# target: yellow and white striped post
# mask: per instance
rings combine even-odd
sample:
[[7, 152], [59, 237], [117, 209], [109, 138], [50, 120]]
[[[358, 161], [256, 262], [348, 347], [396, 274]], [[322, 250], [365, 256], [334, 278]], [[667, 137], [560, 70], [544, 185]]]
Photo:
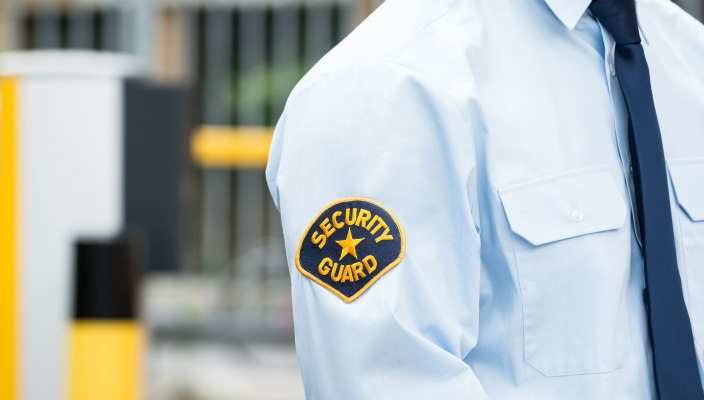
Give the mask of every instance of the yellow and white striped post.
[[68, 394], [69, 335], [71, 288], [72, 245], [79, 236], [115, 236], [123, 227], [122, 203], [123, 133], [122, 126], [125, 78], [134, 70], [131, 57], [85, 52], [19, 52], [0, 54], [0, 400], [63, 400]]

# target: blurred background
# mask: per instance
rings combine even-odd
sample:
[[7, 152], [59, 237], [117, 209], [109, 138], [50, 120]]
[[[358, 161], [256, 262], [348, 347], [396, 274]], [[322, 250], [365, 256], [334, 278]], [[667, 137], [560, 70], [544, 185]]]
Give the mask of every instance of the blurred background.
[[[147, 400], [232, 399], [304, 399], [295, 355], [289, 281], [279, 217], [266, 188], [264, 170], [272, 131], [291, 89], [307, 70], [380, 4], [382, 0], [0, 0], [0, 400], [107, 399], [131, 400], [130, 394], [104, 393], [98, 397], [78, 388], [94, 378], [102, 361], [113, 376], [138, 369], [133, 385]], [[699, 19], [704, 18], [704, 0], [679, 0], [679, 4]], [[124, 301], [118, 306], [102, 298], [109, 294]]]

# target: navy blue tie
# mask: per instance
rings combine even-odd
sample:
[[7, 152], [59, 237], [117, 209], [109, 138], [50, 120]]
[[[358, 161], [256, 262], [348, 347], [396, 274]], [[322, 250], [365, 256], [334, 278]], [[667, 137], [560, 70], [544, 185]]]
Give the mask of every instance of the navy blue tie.
[[599, 22], [611, 33], [615, 41], [615, 66], [619, 83], [623, 93], [629, 114], [629, 144], [633, 163], [637, 205], [645, 266], [646, 288], [644, 293], [647, 309], [656, 385], [660, 400], [704, 400], [704, 395], [698, 369], [691, 324], [684, 300], [676, 255], [665, 161], [660, 131], [651, 88], [649, 69], [640, 38], [634, 0], [593, 0], [590, 9]]

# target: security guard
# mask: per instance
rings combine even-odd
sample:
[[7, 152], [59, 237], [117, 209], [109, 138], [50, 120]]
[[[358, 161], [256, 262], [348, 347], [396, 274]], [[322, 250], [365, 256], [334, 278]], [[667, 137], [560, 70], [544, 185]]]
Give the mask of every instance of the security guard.
[[704, 27], [668, 0], [513, 0], [389, 0], [309, 72], [293, 92], [275, 132], [267, 173], [272, 195], [281, 212], [291, 274], [297, 350], [308, 399], [330, 400], [365, 399], [536, 399], [701, 400], [704, 353]]

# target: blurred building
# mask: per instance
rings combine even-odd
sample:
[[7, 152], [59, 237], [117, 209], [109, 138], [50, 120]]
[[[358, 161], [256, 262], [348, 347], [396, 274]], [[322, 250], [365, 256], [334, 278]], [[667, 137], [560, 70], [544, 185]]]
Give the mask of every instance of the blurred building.
[[[169, 252], [179, 257], [152, 257], [145, 289], [144, 315], [150, 334], [146, 396], [151, 399], [229, 399], [291, 399], [303, 396], [294, 353], [289, 282], [278, 215], [269, 197], [261, 161], [242, 164], [236, 159], [213, 164], [194, 157], [185, 157], [184, 173], [180, 175], [182, 232], [172, 248], [157, 248], [158, 252]], [[197, 133], [216, 125], [223, 136], [252, 135], [266, 137], [277, 120], [290, 90], [301, 76], [378, 4], [370, 0], [173, 1], [163, 0], [0, 0], [0, 51], [25, 50], [89, 50], [130, 55], [149, 79], [189, 87], [192, 93], [191, 110]], [[33, 376], [30, 371], [19, 386], [25, 400], [53, 391], [55, 378]]]
[[[151, 333], [148, 396], [154, 399], [277, 399], [302, 398], [294, 353], [289, 281], [278, 214], [269, 197], [261, 161], [243, 162], [235, 157], [212, 163], [194, 156], [184, 160], [184, 172], [180, 177], [183, 228], [175, 245], [165, 251], [180, 255], [174, 259], [153, 257], [145, 291], [145, 316]], [[251, 135], [265, 137], [278, 119], [290, 90], [305, 72], [379, 4], [382, 0], [0, 0], [0, 50], [79, 49], [130, 54], [152, 80], [188, 86], [192, 92], [191, 112], [197, 132], [234, 137]], [[678, 0], [679, 4], [699, 19], [704, 19], [704, 0]]]
[[[276, 123], [289, 92], [297, 80], [324, 54], [348, 33], [379, 4], [382, 0], [3, 0], [0, 4], [0, 50], [41, 49], [85, 49], [125, 53], [135, 56], [149, 76], [159, 81], [186, 82], [194, 89], [193, 110], [196, 125], [271, 127]], [[193, 165], [183, 183], [191, 214], [184, 216], [188, 221], [188, 228], [183, 237], [184, 255], [175, 265], [151, 265], [150, 269], [162, 271], [205, 271], [230, 277], [241, 273], [256, 280], [279, 274], [284, 263], [278, 216], [273, 208], [265, 187], [261, 167], [234, 168]], [[704, 18], [704, 0], [676, 0], [680, 5], [699, 18]]]
[[[236, 127], [272, 127], [277, 120], [289, 92], [302, 74], [343, 37], [377, 5], [374, 0], [205, 0], [3, 0], [0, 4], [0, 50], [81, 49], [132, 54], [150, 77], [158, 81], [185, 83], [194, 90], [192, 113], [197, 125]], [[151, 271], [170, 271], [218, 278], [217, 283], [238, 285], [237, 290], [223, 289], [221, 308], [228, 309], [245, 303], [254, 306], [253, 318], [260, 318], [262, 309], [286, 307], [287, 275], [278, 215], [269, 197], [263, 177], [263, 165], [241, 167], [235, 161], [232, 165], [201, 165], [190, 163], [182, 183], [187, 212], [179, 257], [176, 262], [150, 264]]]

